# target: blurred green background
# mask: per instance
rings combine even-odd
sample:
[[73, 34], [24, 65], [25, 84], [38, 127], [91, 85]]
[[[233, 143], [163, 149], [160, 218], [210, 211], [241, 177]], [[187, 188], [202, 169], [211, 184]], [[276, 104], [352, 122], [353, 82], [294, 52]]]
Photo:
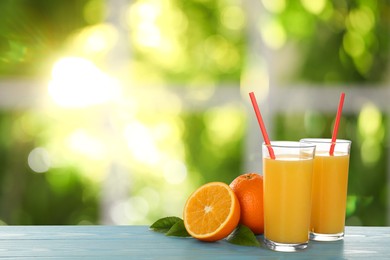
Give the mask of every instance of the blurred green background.
[[[260, 158], [253, 146], [260, 146], [259, 134], [247, 95], [251, 88], [259, 95], [273, 139], [297, 140], [304, 137], [330, 137], [338, 99], [321, 97], [322, 93], [347, 89], [346, 103], [338, 137], [352, 140], [347, 211], [347, 225], [389, 225], [389, 107], [382, 100], [390, 100], [390, 3], [386, 0], [371, 1], [321, 0], [317, 1], [257, 0], [146, 0], [130, 1], [108, 0], [1, 0], [0, 5], [0, 220], [5, 224], [148, 224], [165, 215], [181, 215], [185, 200], [192, 191], [203, 183], [217, 180], [229, 183], [238, 175], [247, 171], [261, 172], [261, 168], [252, 168]], [[272, 107], [272, 100], [278, 100], [278, 93], [297, 90], [302, 84], [329, 109], [320, 109], [316, 106], [294, 111], [283, 105]]]

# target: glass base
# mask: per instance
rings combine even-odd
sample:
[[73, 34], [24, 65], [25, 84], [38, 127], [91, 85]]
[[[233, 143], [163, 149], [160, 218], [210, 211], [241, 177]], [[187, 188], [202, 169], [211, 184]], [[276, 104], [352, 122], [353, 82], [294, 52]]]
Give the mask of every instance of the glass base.
[[301, 243], [295, 244], [278, 243], [267, 239], [268, 238], [264, 238], [264, 243], [266, 247], [270, 249], [275, 251], [286, 252], [295, 252], [300, 251], [308, 247], [308, 242]]
[[317, 241], [335, 241], [342, 240], [344, 237], [344, 232], [333, 234], [325, 234], [310, 232], [310, 240]]

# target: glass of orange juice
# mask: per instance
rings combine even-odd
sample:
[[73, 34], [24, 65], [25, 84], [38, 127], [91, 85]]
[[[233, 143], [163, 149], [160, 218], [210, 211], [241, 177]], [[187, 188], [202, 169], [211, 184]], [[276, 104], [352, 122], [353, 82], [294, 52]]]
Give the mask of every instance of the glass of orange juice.
[[307, 138], [300, 140], [303, 143], [311, 143], [316, 145], [316, 151], [314, 161], [313, 183], [312, 190], [312, 207], [310, 231], [310, 239], [318, 241], [334, 241], [343, 239], [344, 235], [346, 204], [348, 180], [349, 163], [351, 142], [350, 140], [345, 140], [337, 139], [334, 145], [334, 153], [330, 156], [330, 148], [332, 144], [331, 139], [319, 138]]
[[310, 222], [313, 161], [315, 149], [315, 145], [297, 142], [277, 141], [273, 141], [270, 145], [274, 152], [275, 158], [271, 158], [267, 145], [263, 143], [262, 150], [263, 159], [264, 191], [264, 242], [265, 246], [273, 250], [278, 251], [291, 252], [298, 251], [307, 247], [309, 239], [309, 230]]

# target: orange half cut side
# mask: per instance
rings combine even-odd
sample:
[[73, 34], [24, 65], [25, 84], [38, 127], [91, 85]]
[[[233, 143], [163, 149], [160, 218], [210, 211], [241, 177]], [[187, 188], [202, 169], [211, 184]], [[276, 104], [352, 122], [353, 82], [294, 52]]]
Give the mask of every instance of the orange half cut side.
[[185, 205], [183, 217], [185, 227], [189, 234], [193, 237], [203, 241], [216, 241], [227, 237], [235, 228], [238, 224], [240, 217], [240, 206], [237, 198], [234, 192], [227, 184], [220, 182], [211, 182], [199, 187], [188, 199]]

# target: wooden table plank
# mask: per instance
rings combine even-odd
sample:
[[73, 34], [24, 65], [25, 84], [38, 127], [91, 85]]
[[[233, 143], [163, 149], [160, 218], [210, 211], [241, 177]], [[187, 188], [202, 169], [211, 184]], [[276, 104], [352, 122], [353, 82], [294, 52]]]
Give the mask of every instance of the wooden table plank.
[[206, 243], [190, 238], [167, 237], [162, 234], [151, 231], [145, 226], [0, 226], [0, 259], [130, 259], [211, 259], [215, 260], [222, 259], [298, 259], [390, 259], [390, 227], [347, 227], [345, 241], [329, 242], [309, 242], [309, 249], [296, 253], [284, 253], [276, 252], [263, 248], [236, 246], [223, 241], [212, 243]]

